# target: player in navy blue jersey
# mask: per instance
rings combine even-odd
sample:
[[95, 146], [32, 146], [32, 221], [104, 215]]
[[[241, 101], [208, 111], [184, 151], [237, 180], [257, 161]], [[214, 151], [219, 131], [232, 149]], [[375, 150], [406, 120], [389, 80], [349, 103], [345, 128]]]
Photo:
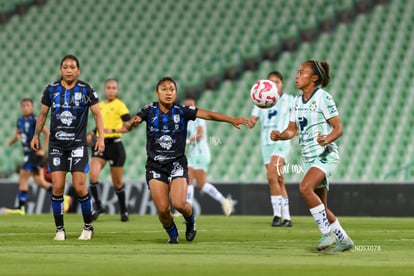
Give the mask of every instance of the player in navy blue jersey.
[[92, 112], [99, 135], [95, 147], [96, 151], [103, 152], [105, 146], [104, 141], [103, 122], [98, 103], [98, 95], [89, 84], [77, 79], [80, 72], [79, 62], [76, 56], [66, 55], [60, 62], [61, 79], [47, 86], [43, 93], [41, 101], [41, 108], [36, 125], [34, 137], [31, 142], [32, 149], [39, 150], [39, 134], [43, 128], [48, 114], [51, 109], [49, 149], [49, 168], [51, 172], [53, 185], [52, 206], [56, 229], [55, 240], [66, 240], [63, 216], [64, 211], [63, 196], [67, 171], [72, 173], [73, 186], [80, 201], [84, 224], [83, 230], [78, 239], [83, 240], [90, 240], [93, 235], [91, 200], [86, 185], [86, 174], [89, 170], [86, 134], [88, 115], [89, 108]]
[[156, 84], [156, 95], [159, 101], [148, 104], [139, 111], [124, 126], [129, 130], [144, 121], [146, 122], [147, 142], [146, 148], [147, 150], [146, 179], [151, 193], [152, 198], [157, 209], [159, 219], [164, 228], [169, 236], [168, 243], [178, 243], [178, 231], [170, 211], [170, 197], [173, 208], [182, 214], [185, 220], [186, 226], [186, 240], [191, 241], [196, 237], [196, 225], [192, 207], [186, 200], [188, 175], [187, 159], [185, 155], [185, 150], [187, 134], [187, 121], [199, 118], [231, 123], [234, 127], [239, 128], [240, 123], [249, 126], [251, 122], [247, 119], [243, 118], [232, 118], [220, 113], [199, 109], [193, 106], [177, 105], [175, 102], [177, 94], [177, 87], [175, 81], [169, 77], [164, 77]]
[[29, 188], [28, 181], [30, 177], [33, 177], [34, 182], [40, 187], [45, 188], [51, 195], [52, 191], [52, 184], [44, 179], [44, 175], [41, 170], [43, 157], [47, 148], [49, 136], [49, 131], [45, 126], [41, 131], [44, 136], [42, 147], [36, 152], [30, 148], [30, 142], [34, 134], [36, 122], [36, 117], [33, 113], [33, 101], [29, 98], [25, 98], [20, 101], [20, 108], [22, 112], [22, 116], [17, 121], [15, 134], [8, 143], [9, 147], [19, 140], [20, 140], [23, 148], [24, 160], [23, 164], [19, 172], [19, 181], [18, 206], [16, 212], [22, 215], [26, 213], [26, 204], [28, 197], [28, 192]]

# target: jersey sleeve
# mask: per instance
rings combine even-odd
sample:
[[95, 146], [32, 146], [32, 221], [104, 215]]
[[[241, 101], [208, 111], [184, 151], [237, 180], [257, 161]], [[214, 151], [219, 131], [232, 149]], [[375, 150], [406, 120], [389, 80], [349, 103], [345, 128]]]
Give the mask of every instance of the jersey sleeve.
[[42, 104], [48, 106], [49, 108], [52, 104], [50, 96], [50, 87], [48, 87], [50, 86], [46, 87], [44, 91], [42, 96], [41, 101]]
[[98, 94], [94, 89], [92, 86], [88, 86], [88, 95], [90, 100], [89, 102], [89, 106], [92, 106], [99, 103], [99, 98]]
[[195, 120], [197, 114], [198, 108], [193, 106], [183, 105], [182, 107], [184, 111], [184, 116], [187, 121], [190, 120]]
[[258, 117], [259, 117], [260, 109], [256, 106], [254, 104], [251, 114], [251, 116]]
[[148, 104], [141, 108], [136, 114], [136, 116], [140, 117], [143, 120], [141, 121], [146, 121], [149, 113], [149, 110], [152, 104], [150, 104], [152, 103]]
[[332, 97], [329, 93], [326, 93], [322, 96], [320, 108], [326, 120], [328, 120], [334, 117], [339, 115], [336, 105]]
[[124, 103], [120, 101], [119, 112], [121, 118], [124, 122], [129, 120], [130, 118], [129, 111], [127, 107]]

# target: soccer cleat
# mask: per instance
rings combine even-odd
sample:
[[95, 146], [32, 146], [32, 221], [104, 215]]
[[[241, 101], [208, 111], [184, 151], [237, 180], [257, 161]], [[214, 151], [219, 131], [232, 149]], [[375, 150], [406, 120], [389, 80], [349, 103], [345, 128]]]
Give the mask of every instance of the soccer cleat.
[[92, 221], [93, 221], [97, 220], [100, 214], [104, 213], [104, 209], [101, 207], [97, 208], [97, 209], [92, 211]]
[[283, 222], [281, 226], [288, 227], [292, 227], [293, 225], [291, 220], [285, 220], [287, 219], [283, 220]]
[[197, 232], [196, 228], [196, 224], [195, 222], [193, 223], [186, 222], [186, 240], [188, 241], [192, 241], [195, 237]]
[[64, 213], [68, 213], [69, 212], [72, 200], [72, 197], [67, 195], [64, 195]]
[[331, 232], [327, 234], [323, 234], [321, 238], [317, 247], [317, 250], [320, 251], [325, 249], [336, 243], [336, 236]]
[[230, 216], [232, 214], [233, 210], [233, 201], [232, 199], [228, 197], [229, 198], [227, 198], [223, 201], [222, 206], [223, 211], [226, 216]]
[[25, 209], [24, 207], [20, 207], [22, 208], [10, 209], [6, 208], [6, 214], [9, 215], [24, 215], [26, 214]]
[[123, 222], [127, 222], [129, 219], [128, 212], [122, 212], [121, 215], [121, 221]]
[[176, 237], [169, 237], [168, 241], [166, 242], [169, 244], [177, 244], [179, 243], [179, 239], [178, 236], [174, 236]]
[[56, 241], [62, 241], [66, 240], [66, 235], [64, 230], [56, 230], [56, 233], [54, 239]]
[[354, 246], [354, 242], [348, 237], [342, 240], [343, 241], [338, 241], [336, 245], [337, 246], [333, 248], [329, 251], [333, 253], [346, 251], [352, 249]]
[[89, 227], [88, 229], [85, 229], [85, 226], [84, 228], [81, 233], [81, 234], [78, 239], [79, 240], [91, 240], [93, 236], [93, 227]]
[[282, 226], [282, 219], [280, 217], [276, 216], [274, 216], [273, 219], [271, 226], [274, 227], [278, 227]]

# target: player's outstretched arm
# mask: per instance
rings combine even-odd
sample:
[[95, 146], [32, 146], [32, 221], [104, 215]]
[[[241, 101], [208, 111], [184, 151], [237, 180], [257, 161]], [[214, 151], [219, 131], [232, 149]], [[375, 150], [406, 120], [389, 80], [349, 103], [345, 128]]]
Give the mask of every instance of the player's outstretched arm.
[[271, 140], [273, 141], [284, 140], [288, 140], [294, 137], [297, 133], [297, 127], [295, 122], [290, 121], [288, 126], [282, 133], [276, 130], [272, 131], [270, 135]]
[[136, 115], [129, 120], [125, 122], [124, 123], [122, 128], [121, 131], [126, 132], [130, 131], [142, 122], [142, 118]]
[[198, 109], [197, 113], [197, 117], [200, 118], [208, 120], [212, 120], [222, 122], [226, 122], [230, 123], [235, 127], [239, 129], [240, 125], [244, 125], [250, 128], [252, 124], [251, 121], [245, 118], [233, 118], [228, 116], [221, 113], [206, 110], [202, 109]]
[[32, 150], [36, 151], [39, 150], [39, 133], [43, 131], [47, 116], [49, 111], [49, 107], [43, 104], [42, 103], [41, 108], [36, 120], [35, 132], [30, 144]]

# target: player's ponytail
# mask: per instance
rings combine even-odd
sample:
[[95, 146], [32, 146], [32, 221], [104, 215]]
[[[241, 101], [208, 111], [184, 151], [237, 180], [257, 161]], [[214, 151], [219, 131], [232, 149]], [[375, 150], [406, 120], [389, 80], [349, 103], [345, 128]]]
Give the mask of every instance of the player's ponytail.
[[321, 87], [325, 87], [329, 84], [330, 80], [329, 69], [329, 63], [325, 61], [321, 61], [323, 62], [319, 62], [321, 69], [321, 70], [323, 73], [323, 77], [321, 81]]
[[316, 60], [309, 60], [305, 63], [311, 64], [310, 65], [314, 73], [314, 74], [318, 76], [318, 80], [315, 82], [316, 86], [326, 87], [329, 84], [330, 80], [329, 70], [329, 66], [328, 62], [324, 61], [321, 62]]

